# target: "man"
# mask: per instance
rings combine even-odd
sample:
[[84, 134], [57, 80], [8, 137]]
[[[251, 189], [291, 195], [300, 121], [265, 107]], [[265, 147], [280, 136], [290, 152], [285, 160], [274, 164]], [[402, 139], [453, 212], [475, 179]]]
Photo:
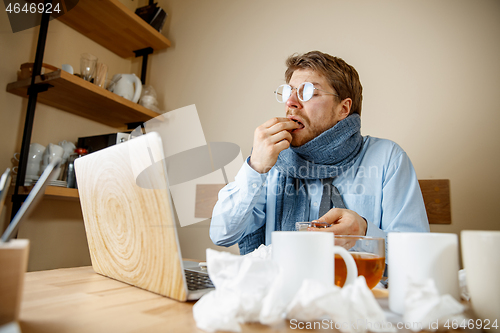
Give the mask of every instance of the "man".
[[323, 229], [313, 228], [308, 229], [347, 235], [364, 235], [385, 238], [389, 231], [430, 231], [424, 204], [414, 169], [406, 153], [395, 142], [368, 136], [362, 137], [360, 133], [360, 120], [362, 97], [362, 88], [357, 71], [341, 59], [316, 51], [288, 57], [285, 77], [287, 84], [279, 87], [275, 93], [279, 102], [285, 103], [286, 117], [270, 119], [255, 130], [252, 152], [233, 182], [220, 191], [218, 201], [214, 209], [209, 236], [216, 245], [230, 246], [238, 242], [241, 254], [249, 253], [263, 244], [270, 244], [272, 230], [295, 230], [295, 222], [314, 221], [325, 222], [328, 227]]

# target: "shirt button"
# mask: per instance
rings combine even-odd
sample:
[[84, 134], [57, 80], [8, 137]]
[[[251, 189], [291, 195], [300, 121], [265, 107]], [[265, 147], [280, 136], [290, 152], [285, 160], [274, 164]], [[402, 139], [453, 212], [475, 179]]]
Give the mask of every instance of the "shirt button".
[[314, 207], [317, 207], [318, 205], [317, 201], [316, 203], [315, 201], [313, 204]]
[[255, 183], [253, 183], [252, 186], [253, 188], [257, 188], [257, 184]]

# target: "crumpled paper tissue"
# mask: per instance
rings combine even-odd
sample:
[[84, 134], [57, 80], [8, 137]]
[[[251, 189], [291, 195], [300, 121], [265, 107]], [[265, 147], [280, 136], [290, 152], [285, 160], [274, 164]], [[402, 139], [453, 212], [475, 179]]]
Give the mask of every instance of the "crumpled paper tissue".
[[459, 286], [460, 290], [461, 298], [467, 301], [471, 300], [470, 299], [466, 281], [466, 270], [464, 269], [460, 270], [459, 271]]
[[[437, 330], [448, 330], [443, 325], [452, 321], [461, 322], [467, 318], [462, 314], [466, 307], [461, 304], [449, 294], [440, 295], [436, 287], [433, 279], [428, 279], [422, 283], [418, 283], [414, 281], [410, 281], [405, 299], [405, 312], [403, 318], [404, 322], [411, 323], [419, 323], [425, 330], [433, 332]], [[421, 330], [418, 326], [412, 326], [411, 330], [416, 332]]]
[[378, 331], [372, 327], [387, 327], [384, 313], [366, 284], [364, 277], [358, 277], [354, 284], [340, 288], [332, 284], [318, 282], [311, 280], [305, 280], [295, 296], [289, 304], [283, 304], [281, 294], [280, 271], [278, 266], [271, 258], [272, 246], [261, 245], [256, 251], [244, 256], [239, 256], [224, 252], [207, 249], [207, 266], [210, 277], [216, 289], [202, 297], [193, 307], [193, 315], [198, 327], [208, 332], [214, 332], [218, 330], [241, 332], [239, 324], [249, 322], [259, 322], [266, 325], [273, 325], [281, 323], [285, 318], [304, 322], [319, 320], [329, 320], [330, 325], [344, 332], [366, 332], [368, 324], [371, 331]]

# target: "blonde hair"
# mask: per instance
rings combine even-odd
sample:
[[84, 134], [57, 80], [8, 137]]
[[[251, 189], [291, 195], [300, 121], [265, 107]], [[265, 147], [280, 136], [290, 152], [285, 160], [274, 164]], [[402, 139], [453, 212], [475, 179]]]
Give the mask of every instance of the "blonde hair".
[[319, 51], [313, 51], [300, 55], [294, 54], [286, 60], [287, 69], [285, 73], [285, 79], [288, 84], [294, 71], [298, 69], [311, 69], [325, 77], [331, 86], [339, 96], [340, 101], [351, 97], [352, 103], [350, 114], [355, 113], [361, 115], [362, 101], [362, 88], [357, 71], [342, 59]]

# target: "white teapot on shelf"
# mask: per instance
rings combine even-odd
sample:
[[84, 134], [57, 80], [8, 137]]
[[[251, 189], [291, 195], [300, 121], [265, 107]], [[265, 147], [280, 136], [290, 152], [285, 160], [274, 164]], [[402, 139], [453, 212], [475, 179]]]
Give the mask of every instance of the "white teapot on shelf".
[[[140, 79], [134, 74], [117, 74], [112, 77], [110, 87], [109, 85], [108, 90], [135, 103], [138, 102], [141, 95], [142, 89], [142, 83]], [[133, 88], [135, 83], [135, 89]]]

